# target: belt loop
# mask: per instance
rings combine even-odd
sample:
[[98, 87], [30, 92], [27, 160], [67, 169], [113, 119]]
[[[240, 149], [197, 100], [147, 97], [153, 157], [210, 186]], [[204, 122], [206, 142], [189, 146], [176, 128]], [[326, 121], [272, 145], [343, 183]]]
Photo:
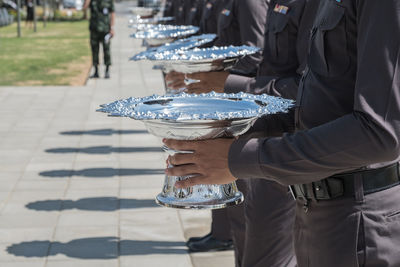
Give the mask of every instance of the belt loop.
[[308, 196], [313, 200], [311, 201], [317, 202], [316, 195], [314, 189], [315, 188], [314, 183], [308, 183], [310, 184], [306, 184], [306, 191], [307, 189], [306, 193], [308, 191], [310, 195]]
[[354, 176], [354, 188], [355, 198], [356, 202], [360, 204], [364, 202], [365, 201], [364, 196], [363, 178], [362, 174], [360, 173], [355, 173]]

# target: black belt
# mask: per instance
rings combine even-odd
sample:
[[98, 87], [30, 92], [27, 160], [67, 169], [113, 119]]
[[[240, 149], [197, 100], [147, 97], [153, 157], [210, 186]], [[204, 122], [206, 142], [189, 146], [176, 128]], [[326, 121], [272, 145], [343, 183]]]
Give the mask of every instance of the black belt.
[[349, 197], [355, 195], [354, 180], [357, 176], [361, 177], [364, 195], [384, 190], [400, 184], [399, 168], [399, 164], [398, 163], [377, 169], [366, 170], [349, 173], [335, 175], [319, 181], [308, 184], [304, 184], [289, 186], [295, 198], [301, 198], [305, 200], [327, 200], [342, 197]]

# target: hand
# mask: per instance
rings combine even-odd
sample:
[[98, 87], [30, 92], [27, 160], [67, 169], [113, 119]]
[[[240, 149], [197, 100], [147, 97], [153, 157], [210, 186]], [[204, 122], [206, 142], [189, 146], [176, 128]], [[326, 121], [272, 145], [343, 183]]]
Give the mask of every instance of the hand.
[[190, 74], [187, 74], [187, 78], [193, 79], [195, 80], [199, 80], [199, 82], [193, 83], [187, 85], [187, 93], [195, 93], [197, 94], [202, 93], [207, 93], [213, 91], [223, 93], [226, 80], [230, 72], [224, 71], [215, 71], [213, 72], [202, 72]]
[[114, 31], [112, 27], [110, 30], [111, 37], [114, 37]]
[[175, 90], [186, 87], [185, 80], [185, 74], [179, 72], [171, 71], [165, 77], [165, 79], [167, 86]]
[[195, 174], [195, 176], [182, 181], [176, 182], [175, 186], [178, 188], [183, 188], [201, 184], [226, 184], [235, 181], [236, 179], [230, 172], [228, 164], [228, 155], [230, 147], [234, 140], [234, 139], [221, 138], [217, 139], [200, 141], [183, 141], [168, 139], [163, 139], [163, 143], [171, 149], [185, 151], [193, 151], [193, 153], [178, 153], [168, 157], [167, 163], [175, 166], [166, 169], [166, 174], [170, 176], [186, 176]]

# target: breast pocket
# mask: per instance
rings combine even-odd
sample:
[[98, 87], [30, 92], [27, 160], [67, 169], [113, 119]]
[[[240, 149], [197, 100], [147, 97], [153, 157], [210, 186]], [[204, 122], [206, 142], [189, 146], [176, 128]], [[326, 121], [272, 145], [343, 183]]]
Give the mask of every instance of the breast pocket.
[[222, 13], [219, 15], [218, 22], [218, 27], [221, 31], [227, 28], [231, 25], [233, 16], [231, 11], [229, 10], [223, 10], [224, 13]]
[[287, 15], [273, 13], [275, 14], [271, 15], [275, 17], [270, 19], [270, 23], [268, 25], [268, 42], [269, 46], [270, 60], [276, 63], [283, 64], [287, 63], [289, 58], [289, 33], [287, 29], [287, 24], [288, 26], [289, 19]]
[[310, 68], [315, 72], [322, 76], [329, 77], [336, 77], [342, 75], [347, 72], [350, 65], [350, 61], [347, 44], [345, 8], [335, 4], [333, 0], [328, 0], [328, 12], [324, 12], [325, 16], [319, 18], [315, 26], [310, 48]]

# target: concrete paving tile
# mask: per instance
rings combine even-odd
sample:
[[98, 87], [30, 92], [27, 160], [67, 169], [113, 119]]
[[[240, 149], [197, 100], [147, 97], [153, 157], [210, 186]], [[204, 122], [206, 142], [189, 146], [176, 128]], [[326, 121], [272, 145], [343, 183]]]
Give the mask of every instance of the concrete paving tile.
[[81, 190], [90, 189], [88, 190], [104, 189], [119, 188], [119, 183], [118, 179], [110, 179], [106, 178], [97, 180], [84, 179], [80, 178], [76, 178], [72, 179], [69, 186], [69, 190]]
[[191, 267], [193, 266], [188, 255], [184, 254], [177, 254], [172, 253], [170, 254], [165, 254], [159, 255], [155, 254], [135, 256], [129, 256], [121, 257], [120, 262], [120, 267], [133, 267], [156, 266], [160, 264], [165, 267]]
[[35, 228], [47, 228], [56, 225], [58, 218], [58, 213], [46, 213], [42, 212], [40, 213], [35, 213], [35, 215], [24, 213], [20, 214], [16, 214], [6, 215], [0, 214], [0, 228], [8, 229], [11, 228], [30, 228], [28, 227]]
[[22, 180], [17, 183], [15, 188], [14, 189], [15, 192], [24, 191], [54, 191], [58, 193], [60, 193], [64, 191], [69, 181], [65, 180], [41, 180], [37, 181], [27, 180]]
[[121, 188], [124, 190], [142, 188], [153, 188], [160, 189], [162, 186], [164, 182], [164, 175], [155, 175], [153, 176], [144, 176], [126, 177], [122, 177], [120, 178]]
[[107, 212], [105, 215], [103, 212], [93, 211], [63, 211], [60, 217], [58, 224], [60, 226], [109, 226], [118, 225], [118, 216], [117, 212]]
[[[1, 242], [4, 243], [18, 243], [23, 242], [27, 240], [49, 240], [51, 239], [54, 232], [54, 227], [41, 228], [37, 228], [30, 227], [26, 228], [14, 229], [0, 229]], [[1, 263], [0, 266], [2, 266]]]
[[76, 156], [76, 161], [81, 162], [87, 162], [112, 161], [117, 161], [118, 159], [118, 155], [112, 153], [108, 154], [84, 154], [78, 153]]
[[161, 192], [163, 185], [161, 183], [159, 187], [145, 188], [129, 188], [127, 189], [121, 188], [120, 193], [120, 197], [122, 198], [126, 198], [145, 199], [153, 199]]
[[186, 240], [194, 236], [202, 236], [210, 232], [211, 218], [211, 211], [207, 210], [179, 210], [178, 212], [180, 216], [184, 230], [184, 235]]
[[32, 261], [22, 262], [18, 261], [12, 262], [1, 262], [1, 266], [4, 267], [44, 267], [45, 265], [44, 259], [39, 261]]
[[[46, 163], [40, 162], [36, 163], [30, 162], [26, 167], [26, 171], [28, 172], [35, 171], [41, 174], [43, 172], [47, 172], [61, 169], [62, 170], [67, 170], [72, 168], [73, 164], [73, 162], [44, 162]], [[43, 175], [44, 177], [48, 177], [49, 176]]]
[[18, 180], [21, 176], [23, 172], [24, 171], [3, 171], [5, 172], [0, 172], [0, 181], [9, 181]]
[[94, 190], [85, 189], [69, 190], [66, 192], [65, 199], [77, 200], [80, 199], [85, 198], [106, 197], [118, 197], [119, 193], [119, 188], [110, 188], [112, 189], [105, 188], [102, 188]]
[[118, 225], [114, 226], [58, 226], [55, 233], [54, 239], [57, 242], [66, 243], [75, 240], [95, 238], [104, 237], [118, 237]]
[[0, 192], [8, 192], [12, 190], [15, 186], [17, 182], [17, 180], [11, 181], [6, 181], [0, 180]]
[[[58, 260], [51, 258], [50, 257], [45, 267], [97, 267], [119, 267], [119, 263], [118, 260], [112, 259], [103, 260], [99, 260], [79, 259], [81, 260], [76, 259], [62, 260]], [[131, 267], [133, 267], [132, 264]]]
[[235, 265], [234, 260], [233, 251], [224, 251], [224, 252], [202, 253], [194, 253], [190, 254], [193, 264], [194, 267], [222, 267], [220, 266], [229, 267], [234, 267]]

